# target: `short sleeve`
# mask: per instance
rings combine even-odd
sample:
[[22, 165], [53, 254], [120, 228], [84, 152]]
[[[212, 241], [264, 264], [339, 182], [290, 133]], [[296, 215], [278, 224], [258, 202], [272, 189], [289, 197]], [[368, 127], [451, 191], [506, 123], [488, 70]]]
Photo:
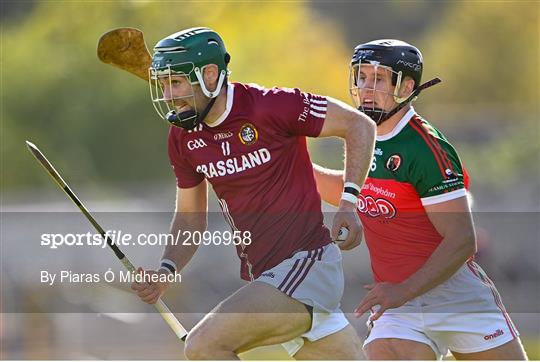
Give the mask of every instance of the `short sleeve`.
[[464, 196], [467, 194], [466, 187], [466, 174], [458, 155], [453, 146], [441, 135], [434, 130], [424, 126], [421, 134], [423, 146], [419, 148], [420, 151], [414, 161], [411, 171], [411, 180], [419, 195], [424, 206], [435, 204]]
[[190, 188], [195, 186], [202, 182], [205, 177], [201, 174], [196, 172], [192, 165], [188, 162], [182, 154], [180, 140], [181, 135], [180, 130], [172, 126], [169, 131], [168, 142], [168, 152], [170, 163], [175, 174], [177, 182], [178, 188]]
[[322, 129], [326, 115], [327, 107], [327, 97], [304, 92], [298, 89], [284, 88], [278, 88], [274, 88], [265, 90], [260, 101], [258, 112], [262, 118], [270, 119], [278, 127], [282, 130], [291, 135], [317, 137], [320, 133]]

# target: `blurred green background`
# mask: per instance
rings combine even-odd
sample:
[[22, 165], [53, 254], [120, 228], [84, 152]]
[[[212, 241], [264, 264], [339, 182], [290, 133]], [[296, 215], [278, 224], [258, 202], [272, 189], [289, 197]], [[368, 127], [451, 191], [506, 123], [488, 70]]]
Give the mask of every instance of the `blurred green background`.
[[[348, 102], [348, 66], [353, 47], [358, 43], [380, 38], [402, 39], [418, 46], [424, 54], [424, 81], [439, 75], [444, 83], [424, 92], [414, 106], [420, 113], [443, 131], [456, 147], [471, 176], [476, 211], [538, 211], [540, 203], [539, 50], [539, 1], [304, 1], [300, 2], [170, 1], [1, 1], [0, 5], [1, 38], [0, 101], [0, 187], [3, 210], [34, 209], [40, 201], [47, 207], [49, 201], [64, 200], [26, 150], [23, 142], [28, 139], [37, 144], [75, 189], [83, 189], [85, 198], [116, 203], [158, 193], [168, 200], [160, 210], [171, 210], [175, 187], [166, 152], [167, 125], [155, 114], [149, 98], [148, 87], [142, 80], [100, 62], [96, 56], [96, 42], [102, 33], [114, 27], [136, 27], [144, 32], [149, 49], [161, 38], [179, 30], [194, 26], [208, 26], [222, 34], [231, 57], [232, 81], [254, 82], [267, 86], [288, 86], [331, 96]], [[313, 160], [330, 167], [341, 168], [342, 146], [338, 139], [310, 141]], [[22, 341], [36, 348], [9, 358], [59, 358], [31, 341]], [[527, 335], [530, 357], [539, 359], [538, 336]], [[39, 336], [46, 334], [51, 325], [45, 324], [46, 331], [33, 331]], [[84, 358], [85, 354], [76, 354], [71, 358]], [[167, 353], [153, 358], [168, 358]]]
[[[165, 150], [166, 125], [158, 118], [150, 104], [147, 86], [138, 79], [99, 62], [95, 56], [96, 41], [102, 33], [114, 27], [129, 26], [143, 29], [149, 49], [161, 38], [180, 29], [202, 25], [210, 26], [222, 34], [231, 55], [232, 80], [259, 83], [266, 86], [293, 86], [348, 101], [348, 64], [353, 45], [377, 38], [399, 38], [417, 45], [423, 51], [425, 62], [424, 81], [438, 75], [444, 82], [423, 94], [415, 106], [455, 143], [472, 176], [472, 191], [486, 201], [485, 208], [498, 209], [492, 198], [496, 195], [506, 207], [522, 210], [538, 210], [539, 141], [539, 20], [538, 1], [476, 2], [385, 1], [381, 2], [216, 2], [88, 1], [18, 2], [2, 1], [2, 149], [1, 187], [4, 196], [18, 195], [41, 185], [45, 178], [36, 177], [35, 168], [24, 147], [24, 139], [31, 139], [51, 157], [61, 170], [69, 170], [71, 180], [78, 184], [120, 191], [128, 186], [172, 179]], [[333, 167], [341, 167], [340, 152], [327, 152], [337, 146], [331, 142], [311, 142], [315, 160]], [[514, 197], [505, 195], [511, 189]]]

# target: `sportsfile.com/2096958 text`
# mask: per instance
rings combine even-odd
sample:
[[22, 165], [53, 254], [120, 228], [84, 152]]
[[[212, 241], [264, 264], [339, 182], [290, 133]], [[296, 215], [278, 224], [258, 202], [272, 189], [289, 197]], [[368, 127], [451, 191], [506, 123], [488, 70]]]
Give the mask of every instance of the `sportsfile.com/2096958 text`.
[[217, 246], [221, 245], [225, 246], [230, 245], [250, 245], [252, 241], [250, 231], [203, 231], [179, 230], [176, 234], [166, 233], [144, 233], [136, 234], [126, 233], [119, 230], [107, 230], [104, 235], [89, 233], [68, 233], [64, 234], [54, 233], [47, 233], [41, 234], [40, 245], [53, 249], [57, 249], [63, 246], [95, 246], [104, 248], [110, 243], [120, 246], [136, 245], [141, 246], [190, 245], [213, 245]]

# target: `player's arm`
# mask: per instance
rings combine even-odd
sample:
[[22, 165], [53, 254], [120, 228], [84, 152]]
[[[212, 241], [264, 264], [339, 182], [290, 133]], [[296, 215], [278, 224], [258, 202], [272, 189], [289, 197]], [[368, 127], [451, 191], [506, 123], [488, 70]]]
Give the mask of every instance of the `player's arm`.
[[[207, 185], [207, 181], [203, 180], [200, 184], [191, 188], [177, 188], [176, 205], [175, 212], [171, 226], [171, 233], [174, 237], [179, 234], [186, 232], [186, 235], [193, 235], [193, 231], [198, 231], [202, 234], [207, 229], [207, 200], [208, 194]], [[183, 242], [184, 238], [175, 245], [167, 245], [163, 254], [163, 259], [171, 260], [176, 264], [178, 272], [186, 266], [193, 256], [198, 248], [198, 245], [194, 245], [192, 238], [185, 246]]]
[[[170, 273], [171, 263], [176, 272], [180, 272], [186, 266], [193, 256], [198, 248], [190, 237], [184, 246], [185, 235], [193, 235], [193, 231], [205, 232], [207, 225], [207, 182], [204, 180], [195, 186], [190, 188], [181, 188], [177, 187], [176, 206], [175, 213], [172, 222], [170, 231], [173, 237], [176, 242], [166, 245], [162, 259], [162, 265], [159, 270], [144, 271], [149, 274], [158, 273]], [[168, 287], [168, 282], [146, 283], [138, 283], [134, 282], [131, 286], [142, 300], [150, 304], [155, 304]], [[143, 272], [142, 267], [137, 270]], [[180, 239], [176, 236], [180, 234]]]
[[443, 238], [439, 245], [423, 266], [406, 280], [403, 283], [409, 292], [409, 299], [421, 295], [447, 280], [476, 252], [476, 243], [475, 232], [467, 196], [462, 197], [432, 205], [426, 205], [425, 209], [430, 220], [438, 232]]
[[[319, 137], [336, 136], [345, 139], [345, 163], [344, 181], [355, 184], [358, 194], [368, 174], [373, 154], [376, 132], [376, 125], [369, 117], [344, 103], [328, 97], [326, 117]], [[349, 234], [346, 240], [339, 247], [344, 250], [351, 249], [360, 243], [362, 236], [362, 231], [360, 221], [356, 212], [356, 201], [352, 194], [347, 195], [344, 191], [338, 203], [338, 211], [334, 219], [331, 234], [333, 239], [335, 240], [341, 227], [349, 228]], [[327, 178], [332, 185], [336, 182]], [[349, 196], [348, 200], [344, 200], [344, 196]], [[328, 198], [334, 199], [335, 195]]]
[[326, 117], [319, 137], [324, 137], [335, 136], [345, 139], [345, 173], [344, 178], [345, 182], [353, 182], [359, 185], [363, 184], [368, 174], [373, 154], [376, 134], [376, 125], [367, 115], [340, 101], [327, 97], [328, 103]]
[[326, 168], [317, 164], [313, 163], [313, 169], [316, 182], [318, 190], [323, 200], [328, 203], [332, 205], [337, 207], [339, 205], [344, 184], [344, 172], [341, 170], [335, 170]]
[[[197, 246], [193, 242], [192, 236], [194, 231], [205, 232], [207, 224], [207, 207], [208, 189], [207, 182], [203, 175], [195, 170], [184, 154], [182, 134], [177, 127], [171, 127], [169, 132], [168, 147], [169, 158], [177, 180], [177, 189], [175, 209], [175, 213], [171, 225], [171, 233], [175, 241], [177, 241], [176, 245], [167, 245], [164, 251], [163, 258], [172, 261], [175, 265], [177, 273], [184, 268], [197, 250]], [[188, 242], [184, 243], [187, 236]], [[182, 238], [176, 238], [180, 234]]]

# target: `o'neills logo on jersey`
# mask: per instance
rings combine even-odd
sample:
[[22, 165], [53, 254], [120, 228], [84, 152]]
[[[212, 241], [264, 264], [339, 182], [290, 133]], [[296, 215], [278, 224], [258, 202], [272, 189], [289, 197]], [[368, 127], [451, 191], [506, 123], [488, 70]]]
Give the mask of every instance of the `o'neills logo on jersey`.
[[214, 163], [203, 164], [196, 167], [196, 172], [205, 174], [207, 179], [239, 173], [259, 166], [263, 164], [268, 163], [271, 159], [271, 155], [269, 150], [265, 148], [262, 148], [255, 151], [236, 157], [218, 161]]
[[251, 145], [253, 144], [257, 141], [258, 137], [258, 133], [256, 128], [250, 123], [245, 123], [241, 128], [238, 134], [240, 141], [245, 145]]
[[491, 334], [484, 336], [484, 340], [490, 340], [498, 337], [504, 334], [504, 331], [500, 329], [498, 329], [492, 334]]
[[223, 140], [229, 138], [233, 136], [233, 133], [231, 132], [222, 132], [214, 135], [214, 140]]

